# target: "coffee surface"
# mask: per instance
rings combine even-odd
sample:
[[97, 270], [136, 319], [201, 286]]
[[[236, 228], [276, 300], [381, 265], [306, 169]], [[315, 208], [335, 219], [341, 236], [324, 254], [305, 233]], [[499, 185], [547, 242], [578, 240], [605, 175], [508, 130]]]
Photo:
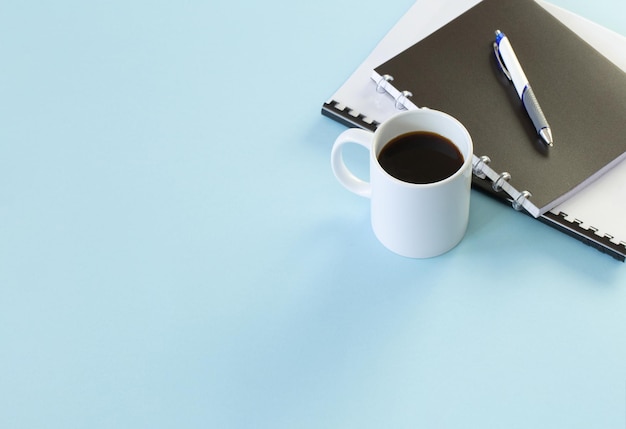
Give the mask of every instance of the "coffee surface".
[[460, 169], [464, 162], [463, 156], [458, 148], [448, 139], [436, 133], [419, 131], [404, 134], [397, 137], [387, 143], [378, 156], [379, 163], [389, 174], [398, 179], [407, 182], [417, 184], [425, 184], [437, 182], [451, 176]]

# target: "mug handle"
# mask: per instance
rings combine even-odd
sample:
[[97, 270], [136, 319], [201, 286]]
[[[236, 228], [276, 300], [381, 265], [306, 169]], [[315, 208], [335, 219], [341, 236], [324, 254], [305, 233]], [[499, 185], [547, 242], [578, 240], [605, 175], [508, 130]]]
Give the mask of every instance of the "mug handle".
[[342, 152], [342, 147], [346, 144], [355, 143], [360, 145], [371, 151], [371, 146], [374, 134], [372, 132], [356, 128], [352, 128], [341, 133], [336, 139], [331, 152], [331, 166], [334, 174], [337, 179], [345, 188], [358, 195], [369, 198], [371, 195], [371, 184], [359, 178], [347, 168], [344, 162]]

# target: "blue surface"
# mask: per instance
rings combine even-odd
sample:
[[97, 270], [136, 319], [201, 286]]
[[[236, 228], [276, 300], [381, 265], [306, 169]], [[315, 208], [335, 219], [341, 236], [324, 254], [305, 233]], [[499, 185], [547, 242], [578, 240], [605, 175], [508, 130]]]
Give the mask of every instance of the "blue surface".
[[[626, 265], [474, 192], [469, 230], [463, 242], [448, 254], [431, 260], [412, 260], [393, 255], [376, 242], [369, 226], [368, 201], [346, 191], [335, 181], [329, 166], [330, 146], [343, 127], [320, 115], [320, 107], [410, 6], [413, 0], [385, 3], [369, 0], [297, 2], [270, 0], [253, 4], [233, 2], [61, 1], [48, 4], [25, 0], [0, 6], [0, 340], [0, 427], [7, 428], [565, 428], [626, 428]], [[558, 4], [626, 35], [624, 0], [556, 0]]]

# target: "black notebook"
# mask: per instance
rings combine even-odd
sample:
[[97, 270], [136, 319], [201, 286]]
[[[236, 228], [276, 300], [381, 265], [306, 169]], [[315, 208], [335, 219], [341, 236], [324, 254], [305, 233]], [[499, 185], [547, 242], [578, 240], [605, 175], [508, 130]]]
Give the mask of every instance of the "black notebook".
[[[395, 102], [386, 94], [376, 92], [377, 86], [374, 80], [370, 80], [374, 68], [395, 56], [411, 45], [420, 41], [467, 10], [479, 1], [444, 0], [421, 0], [416, 2], [371, 52], [365, 60], [322, 107], [322, 114], [346, 125], [373, 130], [383, 121], [393, 115]], [[626, 161], [623, 161], [593, 184], [558, 206], [540, 216], [538, 220], [604, 252], [623, 261], [626, 257], [626, 231], [622, 216], [626, 213], [626, 190], [622, 188], [626, 175]], [[542, 0], [537, 0], [543, 8], [585, 39], [623, 70], [626, 70], [626, 38]], [[474, 176], [474, 186], [492, 193], [499, 201], [511, 203], [512, 197], [505, 192], [495, 193], [491, 188], [494, 176], [490, 175], [485, 182]], [[500, 172], [492, 171], [496, 178], [500, 177]]]
[[[535, 213], [543, 214], [562, 202], [620, 161], [626, 154], [626, 74], [532, 0], [485, 0], [428, 37], [376, 68], [375, 72], [385, 89], [400, 99], [396, 102], [407, 108], [426, 107], [444, 111], [456, 117], [467, 127], [473, 138], [475, 155], [488, 155], [492, 169], [510, 173], [509, 183], [518, 190], [527, 190], [531, 195], [528, 200], [538, 209]], [[548, 148], [541, 142], [531, 121], [514, 88], [498, 67], [492, 46], [497, 28], [502, 30], [509, 38], [554, 133], [554, 147]], [[481, 182], [485, 191], [494, 192], [490, 184]]]

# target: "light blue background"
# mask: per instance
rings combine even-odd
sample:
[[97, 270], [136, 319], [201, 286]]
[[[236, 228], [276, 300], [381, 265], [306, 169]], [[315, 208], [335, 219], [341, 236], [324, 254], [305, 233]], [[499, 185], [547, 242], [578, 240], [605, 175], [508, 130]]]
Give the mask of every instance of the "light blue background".
[[[411, 260], [393, 255], [377, 243], [369, 228], [368, 201], [348, 193], [335, 181], [329, 166], [330, 146], [344, 127], [320, 115], [320, 108], [408, 8], [413, 1], [337, 0], [240, 2], [215, 1], [22, 1], [0, 4], [0, 428], [626, 428], [626, 265], [477, 193], [472, 193], [471, 222], [465, 240], [449, 254], [430, 260]], [[555, 0], [558, 4], [626, 35], [626, 4], [621, 0]]]

